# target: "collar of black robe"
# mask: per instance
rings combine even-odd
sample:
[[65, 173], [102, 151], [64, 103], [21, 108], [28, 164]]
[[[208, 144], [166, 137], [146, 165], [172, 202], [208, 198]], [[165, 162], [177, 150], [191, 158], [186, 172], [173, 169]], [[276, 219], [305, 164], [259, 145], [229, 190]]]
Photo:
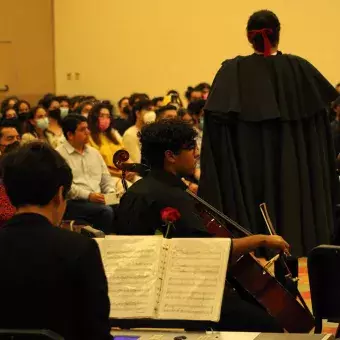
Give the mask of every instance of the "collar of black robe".
[[31, 227], [33, 228], [40, 227], [44, 228], [45, 227], [54, 227], [46, 217], [40, 214], [34, 213], [22, 213], [14, 215], [9, 221], [5, 222], [2, 228], [15, 227], [22, 227], [27, 228]]
[[152, 169], [148, 175], [149, 176], [154, 178], [170, 186], [174, 187], [178, 187], [186, 191], [187, 187], [185, 184], [181, 179], [181, 178], [171, 173], [164, 170], [160, 170]]

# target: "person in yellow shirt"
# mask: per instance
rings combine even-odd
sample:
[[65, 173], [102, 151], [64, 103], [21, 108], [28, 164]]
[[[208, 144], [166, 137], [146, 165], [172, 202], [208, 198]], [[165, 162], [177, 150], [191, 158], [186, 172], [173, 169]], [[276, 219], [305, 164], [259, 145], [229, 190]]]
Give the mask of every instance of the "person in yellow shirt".
[[[99, 103], [93, 106], [88, 116], [88, 124], [91, 135], [88, 143], [99, 151], [109, 169], [111, 176], [121, 178], [122, 172], [113, 165], [113, 155], [119, 150], [124, 148], [121, 135], [113, 128], [114, 118], [107, 105]], [[126, 179], [132, 183], [135, 179], [135, 173], [126, 173]]]

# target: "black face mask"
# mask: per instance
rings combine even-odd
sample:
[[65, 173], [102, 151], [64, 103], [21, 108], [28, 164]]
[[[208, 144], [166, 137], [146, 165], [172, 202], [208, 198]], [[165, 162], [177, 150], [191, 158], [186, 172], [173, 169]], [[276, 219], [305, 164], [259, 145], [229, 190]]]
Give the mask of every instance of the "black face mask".
[[22, 122], [26, 120], [28, 115], [28, 112], [23, 112], [18, 114], [18, 119]]
[[127, 115], [130, 115], [130, 111], [131, 112], [129, 107], [127, 106], [126, 105], [123, 109], [123, 113]]
[[7, 153], [16, 149], [16, 148], [20, 147], [20, 142], [18, 141], [17, 141], [13, 142], [13, 143], [6, 146], [3, 151], [3, 154]]

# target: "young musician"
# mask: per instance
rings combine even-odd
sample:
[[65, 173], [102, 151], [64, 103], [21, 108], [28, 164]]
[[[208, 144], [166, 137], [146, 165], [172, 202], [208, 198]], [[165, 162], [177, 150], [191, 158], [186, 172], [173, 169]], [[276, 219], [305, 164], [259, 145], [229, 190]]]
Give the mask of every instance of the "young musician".
[[337, 193], [339, 185], [335, 170], [335, 158], [329, 121], [327, 114], [327, 106], [339, 95], [333, 87], [308, 61], [290, 54], [283, 54], [279, 51], [280, 23], [276, 15], [270, 11], [265, 10], [254, 13], [250, 18], [247, 25], [247, 37], [254, 50], [254, 54], [247, 56], [239, 56], [223, 63], [215, 78], [205, 109], [203, 143], [201, 158], [200, 196], [254, 233], [264, 233], [266, 228], [259, 209], [259, 204], [266, 202], [278, 233], [290, 243], [293, 255], [298, 256], [306, 255], [316, 245], [329, 243], [333, 230], [335, 205], [339, 202]]
[[96, 242], [79, 234], [59, 228], [66, 206], [66, 197], [72, 185], [72, 171], [63, 158], [46, 143], [32, 142], [3, 156], [1, 160], [1, 174], [6, 191], [11, 202], [16, 207], [16, 214], [0, 228], [0, 329], [46, 329], [56, 332], [66, 339], [75, 340], [110, 340], [109, 303], [107, 283], [99, 250]]
[[[169, 232], [168, 237], [210, 237], [197, 213], [194, 200], [186, 192], [186, 187], [180, 178], [194, 173], [198, 155], [196, 143], [197, 132], [187, 123], [178, 119], [169, 119], [150, 124], [144, 127], [141, 132], [140, 138], [142, 149], [142, 158], [151, 168], [150, 173], [139, 181], [130, 187], [126, 194], [122, 197], [117, 214], [117, 230], [120, 235], [153, 235], [157, 229], [161, 229], [165, 235], [164, 223], [161, 219], [161, 209], [168, 207], [177, 209], [181, 216]], [[272, 332], [282, 331], [274, 320], [261, 308], [241, 300], [238, 296], [229, 293], [224, 301], [220, 323], [201, 323], [198, 327], [205, 329], [210, 327], [221, 330]], [[233, 240], [232, 258], [236, 258], [262, 246], [287, 252], [289, 245], [279, 236], [255, 235]]]

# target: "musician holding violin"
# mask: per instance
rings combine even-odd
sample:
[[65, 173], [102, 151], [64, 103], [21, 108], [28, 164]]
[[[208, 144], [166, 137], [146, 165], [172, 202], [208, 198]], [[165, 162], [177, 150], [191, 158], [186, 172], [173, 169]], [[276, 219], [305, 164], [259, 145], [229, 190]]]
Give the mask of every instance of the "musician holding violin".
[[[159, 229], [170, 238], [179, 237], [210, 237], [214, 236], [209, 227], [212, 221], [218, 220], [222, 216], [203, 215], [203, 210], [198, 208], [198, 203], [202, 206], [202, 202], [198, 202], [187, 189], [181, 178], [194, 172], [198, 156], [197, 151], [195, 130], [186, 123], [177, 119], [163, 120], [148, 125], [143, 128], [140, 135], [142, 150], [142, 159], [151, 169], [148, 175], [130, 187], [121, 200], [117, 213], [117, 233], [123, 235], [152, 235]], [[202, 324], [202, 328], [211, 327], [215, 329], [222, 330], [268, 332], [282, 332], [286, 325], [272, 317], [275, 313], [267, 313], [272, 308], [263, 303], [263, 308], [242, 298], [232, 290], [226, 288], [226, 295], [223, 302], [221, 318], [219, 323], [212, 325]], [[250, 235], [245, 237], [233, 239], [232, 254], [232, 262], [243, 262], [238, 260], [242, 255], [246, 255], [260, 247], [270, 248], [286, 254], [289, 250], [289, 244], [281, 237], [277, 235]], [[167, 230], [161, 218], [161, 210], [167, 207], [171, 207], [178, 210], [180, 217], [172, 228]], [[239, 273], [240, 269], [236, 267], [234, 279], [240, 278]], [[306, 333], [314, 326], [306, 326]], [[264, 298], [263, 300], [273, 300], [273, 298]], [[254, 271], [249, 266], [249, 273]], [[254, 277], [254, 282], [261, 282]], [[295, 319], [296, 324], [300, 321]]]

